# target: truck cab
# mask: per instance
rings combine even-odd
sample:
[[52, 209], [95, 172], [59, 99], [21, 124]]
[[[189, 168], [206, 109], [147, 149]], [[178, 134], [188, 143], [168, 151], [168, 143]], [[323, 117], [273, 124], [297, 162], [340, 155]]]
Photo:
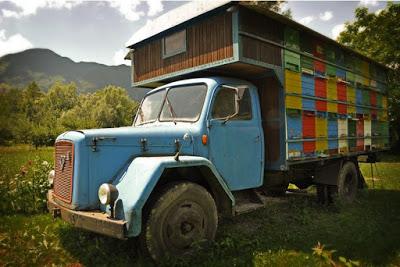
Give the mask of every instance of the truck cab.
[[[235, 214], [235, 201], [234, 192], [262, 186], [264, 174], [264, 135], [261, 124], [260, 106], [256, 86], [243, 80], [219, 77], [207, 78], [189, 79], [171, 83], [153, 90], [146, 95], [138, 109], [133, 125], [129, 127], [72, 131], [61, 134], [56, 140], [55, 167], [53, 189], [49, 191], [49, 210], [77, 226], [103, 234], [123, 239], [137, 236], [160, 235], [160, 240], [144, 242], [158, 247], [148, 250], [154, 258], [159, 258], [168, 247], [174, 247], [177, 251], [186, 249], [193, 241], [214, 238], [218, 218], [217, 214], [231, 215]], [[161, 242], [164, 231], [171, 232], [170, 241], [180, 243], [173, 245]], [[163, 225], [154, 222], [173, 213], [174, 222], [171, 227], [168, 219]], [[156, 220], [150, 215], [160, 213]]]

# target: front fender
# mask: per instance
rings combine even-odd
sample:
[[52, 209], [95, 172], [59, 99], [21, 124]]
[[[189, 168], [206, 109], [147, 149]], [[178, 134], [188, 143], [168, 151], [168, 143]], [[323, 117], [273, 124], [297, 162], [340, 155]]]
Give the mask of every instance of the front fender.
[[234, 197], [212, 163], [206, 158], [194, 156], [180, 156], [178, 162], [171, 156], [163, 157], [138, 157], [132, 160], [130, 164], [125, 168], [113, 183], [117, 187], [119, 194], [116, 204], [121, 205], [117, 208], [122, 209], [124, 218], [127, 222], [128, 229], [127, 236], [130, 237], [139, 235], [141, 231], [142, 219], [142, 210], [145, 204], [160, 178], [165, 169], [170, 168], [200, 166], [205, 166], [212, 172], [219, 184], [231, 201], [233, 209], [235, 202]]

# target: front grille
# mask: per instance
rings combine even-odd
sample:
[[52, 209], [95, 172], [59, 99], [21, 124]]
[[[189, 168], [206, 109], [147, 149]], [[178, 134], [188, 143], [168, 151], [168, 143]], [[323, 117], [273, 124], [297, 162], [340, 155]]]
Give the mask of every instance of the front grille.
[[71, 203], [72, 197], [73, 176], [74, 156], [74, 147], [72, 142], [66, 141], [58, 141], [55, 145], [55, 168], [54, 189], [54, 193], [56, 197], [67, 203]]

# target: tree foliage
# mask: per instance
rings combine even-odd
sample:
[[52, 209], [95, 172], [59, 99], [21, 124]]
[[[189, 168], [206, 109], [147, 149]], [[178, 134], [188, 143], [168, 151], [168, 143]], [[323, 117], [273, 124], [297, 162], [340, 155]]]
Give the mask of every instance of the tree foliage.
[[53, 84], [47, 93], [43, 93], [34, 81], [22, 90], [17, 89], [5, 84], [0, 84], [0, 144], [15, 143], [31, 143], [36, 146], [47, 145], [52, 145], [59, 134], [65, 131], [78, 129], [108, 127], [116, 127], [128, 125], [132, 124], [132, 115], [135, 113], [138, 103], [131, 99], [123, 88], [110, 85], [94, 93], [78, 95], [78, 89], [74, 83], [67, 84], [59, 82]]
[[351, 23], [347, 22], [345, 26], [345, 30], [337, 37], [339, 42], [356, 50], [365, 55], [370, 57], [391, 68], [388, 75], [389, 111], [391, 122], [391, 132], [393, 147], [400, 150], [400, 144], [399, 140], [400, 132], [400, 4], [396, 4], [389, 2], [386, 8], [378, 13], [369, 13], [367, 8], [363, 7], [355, 9], [355, 21]]

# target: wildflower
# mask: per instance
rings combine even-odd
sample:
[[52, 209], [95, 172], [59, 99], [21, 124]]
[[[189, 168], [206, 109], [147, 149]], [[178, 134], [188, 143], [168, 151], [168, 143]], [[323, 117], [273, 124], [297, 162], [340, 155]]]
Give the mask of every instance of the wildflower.
[[44, 162], [43, 160], [42, 165], [47, 167], [48, 165], [49, 167], [49, 162], [45, 161]]

